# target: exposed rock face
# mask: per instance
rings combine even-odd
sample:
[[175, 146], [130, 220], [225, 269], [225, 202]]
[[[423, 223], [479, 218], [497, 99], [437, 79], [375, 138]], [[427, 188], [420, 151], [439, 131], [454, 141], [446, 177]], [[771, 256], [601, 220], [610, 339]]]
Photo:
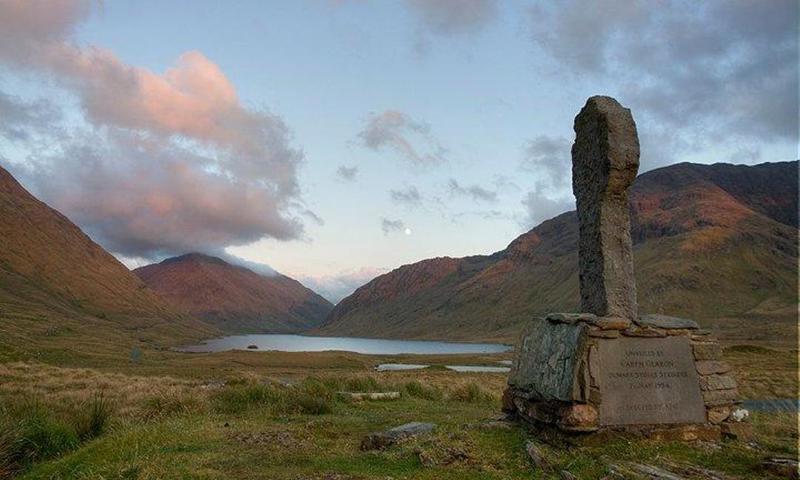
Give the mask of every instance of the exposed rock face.
[[[705, 165], [681, 163], [640, 174], [630, 191], [630, 206], [640, 310], [649, 313], [665, 313], [701, 321], [720, 318], [755, 326], [777, 320], [791, 325], [796, 319], [797, 277], [797, 235], [798, 163], [794, 161], [751, 166], [724, 164]], [[339, 304], [329, 316], [322, 331], [327, 334], [404, 338], [493, 339], [515, 342], [527, 320], [554, 311], [578, 311], [580, 302], [578, 274], [578, 224], [576, 212], [568, 212], [545, 222], [511, 242], [507, 248], [490, 256], [426, 260], [397, 269], [374, 279]], [[745, 329], [735, 329], [745, 336]]]
[[585, 352], [587, 328], [585, 324], [553, 323], [543, 319], [533, 319], [523, 332], [508, 384], [517, 390], [526, 392], [535, 398], [542, 400], [572, 401], [580, 398], [579, 384], [578, 379], [580, 363]]
[[173, 304], [200, 317], [224, 331], [231, 333], [292, 333], [304, 331], [320, 325], [332, 307], [329, 302], [298, 282], [284, 275], [264, 276], [240, 266], [232, 265], [219, 258], [195, 253], [165, 260], [160, 263], [139, 268], [134, 271], [145, 283]]
[[572, 180], [579, 222], [579, 275], [581, 298], [581, 311], [593, 313], [599, 316], [613, 316], [631, 319], [637, 318], [637, 306], [628, 202], [628, 191], [636, 176], [639, 165], [639, 142], [635, 124], [630, 110], [623, 107], [613, 98], [598, 96], [590, 98], [575, 119], [574, 128], [577, 137], [572, 148]]

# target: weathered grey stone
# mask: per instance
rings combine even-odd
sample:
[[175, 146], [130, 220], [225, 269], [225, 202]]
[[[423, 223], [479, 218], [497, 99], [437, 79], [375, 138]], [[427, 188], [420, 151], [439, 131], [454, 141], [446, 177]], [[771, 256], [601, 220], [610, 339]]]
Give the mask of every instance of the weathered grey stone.
[[547, 464], [541, 451], [537, 445], [532, 441], [530, 440], [526, 442], [526, 451], [531, 462], [533, 467], [536, 469], [543, 469], [547, 467]]
[[510, 374], [509, 383], [514, 389], [524, 392], [529, 399], [570, 401], [582, 400], [579, 378], [581, 361], [587, 348], [587, 326], [582, 323], [572, 324], [553, 323], [540, 319], [533, 319], [524, 329], [518, 349], [518, 357]]
[[706, 406], [730, 405], [737, 400], [737, 389], [730, 389], [728, 390], [707, 390], [702, 392], [703, 400]]
[[363, 438], [360, 446], [361, 450], [371, 450], [384, 449], [402, 440], [409, 438], [431, 433], [436, 428], [434, 423], [411, 422], [382, 432], [373, 433], [368, 435]]
[[579, 274], [581, 298], [581, 310], [601, 316], [614, 316], [635, 319], [637, 315], [637, 306], [628, 200], [628, 190], [635, 178], [639, 167], [639, 142], [635, 124], [631, 112], [611, 97], [596, 96], [590, 98], [575, 119], [574, 126], [576, 138], [572, 148], [572, 180], [579, 221]]
[[718, 424], [726, 420], [730, 416], [731, 410], [730, 406], [723, 406], [711, 407], [707, 409], [707, 416], [709, 423]]
[[569, 313], [555, 312], [547, 314], [546, 319], [551, 322], [558, 323], [574, 324], [579, 322], [594, 323], [597, 317], [593, 314], [589, 313]]
[[609, 330], [591, 329], [587, 332], [590, 337], [599, 338], [609, 339], [618, 338], [620, 334], [619, 330]]
[[723, 354], [718, 343], [697, 342], [693, 344], [693, 351], [695, 360], [699, 361], [712, 360], [719, 360]]
[[700, 377], [700, 386], [702, 390], [721, 390], [734, 389], [737, 387], [737, 383], [733, 377], [725, 375], [709, 375]]
[[356, 402], [366, 400], [392, 400], [399, 399], [401, 396], [400, 392], [343, 392], [337, 392], [336, 396], [342, 399]]
[[689, 329], [694, 330], [699, 329], [699, 325], [693, 320], [657, 314], [646, 314], [639, 317], [633, 321], [641, 326], [648, 326], [665, 329]]
[[648, 337], [653, 338], [666, 337], [667, 335], [665, 331], [656, 329], [651, 327], [639, 327], [633, 326], [633, 327], [623, 330], [622, 333], [624, 336], [635, 337]]
[[631, 322], [629, 319], [621, 317], [598, 317], [594, 324], [596, 326], [604, 330], [623, 330], [628, 328], [631, 326]]

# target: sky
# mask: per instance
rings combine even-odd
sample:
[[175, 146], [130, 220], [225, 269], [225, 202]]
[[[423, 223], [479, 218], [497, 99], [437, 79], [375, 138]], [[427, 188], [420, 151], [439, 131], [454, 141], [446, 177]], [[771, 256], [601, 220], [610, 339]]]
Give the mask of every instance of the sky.
[[493, 253], [542, 221], [575, 207], [570, 184], [572, 122], [590, 95], [612, 95], [632, 110], [641, 138], [641, 172], [680, 162], [751, 164], [798, 159], [798, 3], [793, 0], [660, 1], [324, 0], [218, 2], [193, 0], [0, 0], [0, 162], [34, 194], [69, 217], [94, 239], [131, 268], [192, 251], [220, 255], [267, 273], [274, 270], [297, 279], [335, 302], [378, 274], [425, 258]]

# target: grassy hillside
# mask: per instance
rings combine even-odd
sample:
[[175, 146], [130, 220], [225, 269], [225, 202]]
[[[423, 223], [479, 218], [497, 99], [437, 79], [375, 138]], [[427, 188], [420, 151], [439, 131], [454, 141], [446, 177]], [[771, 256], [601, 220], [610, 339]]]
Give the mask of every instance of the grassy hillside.
[[139, 343], [168, 344], [213, 335], [216, 330], [186, 314], [182, 314], [170, 307], [123, 265], [58, 212], [32, 196], [6, 171], [0, 167], [0, 319], [0, 344], [7, 344], [7, 350], [32, 355], [41, 347], [81, 350], [81, 342], [87, 348], [109, 349], [113, 345], [128, 349]]
[[[797, 343], [797, 161], [748, 167], [720, 164], [710, 166], [678, 164], [641, 175], [633, 186], [631, 201], [636, 275], [640, 311], [692, 317], [718, 330], [724, 338], [750, 337], [767, 342]], [[492, 339], [513, 342], [523, 321], [549, 311], [577, 311], [579, 304], [577, 273], [577, 220], [573, 211], [547, 221], [513, 241], [506, 249], [491, 256], [427, 260], [403, 267], [373, 280], [337, 305], [320, 332], [339, 335], [457, 339], [461, 340]], [[425, 285], [409, 290], [406, 285]]]

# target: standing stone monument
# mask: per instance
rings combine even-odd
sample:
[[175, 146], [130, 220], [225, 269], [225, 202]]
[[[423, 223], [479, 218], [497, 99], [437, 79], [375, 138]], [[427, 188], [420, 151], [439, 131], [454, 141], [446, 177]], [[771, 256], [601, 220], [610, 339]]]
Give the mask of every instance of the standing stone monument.
[[746, 412], [737, 406], [737, 386], [728, 365], [721, 361], [719, 344], [692, 320], [660, 315], [639, 315], [634, 274], [628, 194], [639, 168], [639, 145], [636, 126], [630, 111], [610, 97], [590, 97], [575, 119], [576, 138], [572, 148], [572, 171], [579, 223], [579, 277], [581, 300], [581, 313], [554, 313], [532, 320], [523, 331], [504, 397], [504, 410], [532, 423], [550, 425], [572, 432], [593, 432], [605, 430], [633, 430], [659, 437], [687, 440], [719, 438], [722, 433], [732, 436], [746, 436], [746, 425], [740, 423]]

